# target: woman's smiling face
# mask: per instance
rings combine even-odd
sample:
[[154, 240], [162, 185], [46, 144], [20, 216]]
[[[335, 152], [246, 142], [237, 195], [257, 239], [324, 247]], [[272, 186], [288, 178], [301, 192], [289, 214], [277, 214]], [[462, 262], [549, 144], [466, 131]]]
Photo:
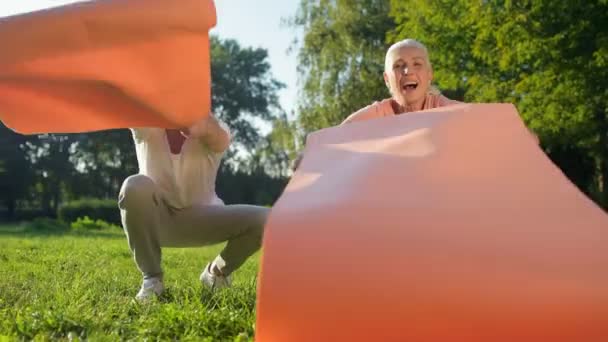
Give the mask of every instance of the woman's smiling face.
[[410, 46], [404, 46], [388, 52], [385, 67], [384, 78], [395, 101], [404, 107], [415, 106], [423, 103], [430, 87], [433, 75], [431, 66], [427, 55], [425, 51], [419, 48]]

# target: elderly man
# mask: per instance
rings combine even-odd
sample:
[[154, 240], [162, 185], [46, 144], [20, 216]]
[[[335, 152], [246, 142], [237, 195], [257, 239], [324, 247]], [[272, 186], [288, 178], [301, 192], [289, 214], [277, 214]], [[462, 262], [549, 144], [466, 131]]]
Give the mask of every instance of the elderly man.
[[268, 208], [248, 205], [224, 205], [215, 193], [215, 180], [221, 159], [230, 144], [230, 134], [227, 126], [212, 116], [208, 116], [192, 127], [186, 129], [136, 128], [132, 129], [139, 167], [139, 174], [128, 177], [124, 182], [119, 195], [119, 205], [124, 229], [137, 266], [143, 275], [143, 283], [135, 298], [145, 300], [164, 291], [163, 274], [161, 267], [161, 247], [196, 247], [228, 241], [227, 245], [216, 258], [205, 267], [200, 277], [202, 284], [211, 288], [229, 287], [231, 283], [230, 274], [242, 265], [246, 259], [260, 248], [265, 221], [268, 213]]

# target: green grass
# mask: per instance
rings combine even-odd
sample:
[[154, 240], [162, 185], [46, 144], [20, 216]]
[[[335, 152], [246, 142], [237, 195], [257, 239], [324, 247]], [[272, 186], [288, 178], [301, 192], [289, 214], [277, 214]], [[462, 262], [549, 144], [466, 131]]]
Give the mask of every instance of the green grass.
[[258, 255], [253, 257], [234, 274], [234, 288], [214, 293], [201, 287], [198, 277], [201, 270], [219, 251], [221, 246], [190, 249], [163, 249], [163, 264], [167, 291], [162, 297], [147, 304], [140, 304], [133, 299], [141, 283], [141, 276], [135, 266], [122, 230], [47, 232], [22, 226], [0, 226], [0, 340], [89, 340], [93, 341], [142, 340], [252, 341], [255, 317], [255, 297]]

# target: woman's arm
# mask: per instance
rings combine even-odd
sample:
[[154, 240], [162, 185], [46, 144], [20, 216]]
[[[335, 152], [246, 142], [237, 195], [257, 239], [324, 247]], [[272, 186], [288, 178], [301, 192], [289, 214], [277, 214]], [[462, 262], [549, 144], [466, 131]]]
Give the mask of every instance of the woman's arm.
[[391, 99], [386, 99], [379, 102], [375, 102], [349, 115], [341, 124], [345, 124], [357, 121], [367, 120], [394, 114], [393, 109], [391, 105]]

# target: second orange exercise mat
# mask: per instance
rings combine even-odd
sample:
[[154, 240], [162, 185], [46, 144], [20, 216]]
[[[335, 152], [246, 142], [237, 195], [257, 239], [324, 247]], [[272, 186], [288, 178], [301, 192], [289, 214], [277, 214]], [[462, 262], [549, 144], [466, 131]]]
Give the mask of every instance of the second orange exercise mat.
[[22, 134], [83, 132], [116, 128], [149, 126], [168, 127], [188, 126], [209, 113], [211, 104], [210, 84], [209, 30], [217, 23], [213, 0], [101, 0], [81, 3], [0, 19], [0, 118], [9, 127]]
[[309, 136], [303, 161], [269, 216], [264, 241], [257, 315], [256, 342], [358, 341], [572, 341], [608, 341], [608, 215], [583, 195], [544, 154], [521, 121], [514, 106], [507, 104], [466, 104], [366, 121], [322, 130]]

